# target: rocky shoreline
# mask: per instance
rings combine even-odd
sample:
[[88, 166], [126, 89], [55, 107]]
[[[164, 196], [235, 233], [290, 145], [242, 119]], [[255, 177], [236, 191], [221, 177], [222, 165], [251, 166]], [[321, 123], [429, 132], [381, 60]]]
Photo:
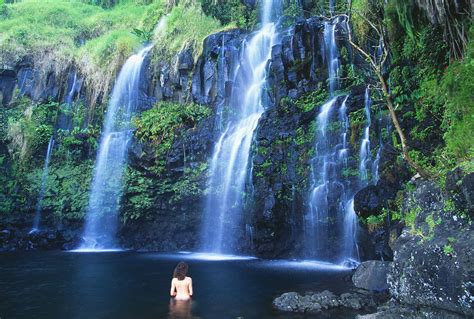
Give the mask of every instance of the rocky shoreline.
[[[275, 299], [272, 306], [280, 312], [316, 313], [340, 307], [361, 310], [371, 310], [372, 314], [358, 315], [359, 319], [398, 318], [474, 318], [474, 250], [472, 244], [474, 240], [473, 227], [468, 215], [472, 214], [471, 191], [454, 189], [452, 185], [466, 185], [472, 177], [470, 174], [455, 181], [451, 172], [444, 192], [435, 183], [426, 181], [414, 181], [416, 189], [405, 196], [404, 207], [405, 213], [416, 212], [413, 223], [404, 227], [402, 233], [393, 243], [393, 261], [366, 261], [361, 263], [352, 275], [353, 290], [337, 295], [329, 291], [300, 293], [294, 292], [285, 293]], [[465, 218], [454, 214], [455, 209], [462, 209], [465, 213]], [[458, 206], [451, 204], [451, 198], [455, 198]]]

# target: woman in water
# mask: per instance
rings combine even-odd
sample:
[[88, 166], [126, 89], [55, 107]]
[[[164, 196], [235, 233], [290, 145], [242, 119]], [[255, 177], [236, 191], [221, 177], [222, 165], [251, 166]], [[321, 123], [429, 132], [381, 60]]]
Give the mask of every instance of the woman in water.
[[192, 281], [191, 277], [187, 277], [188, 265], [184, 262], [179, 262], [174, 271], [172, 280], [171, 285], [170, 295], [176, 300], [188, 300], [192, 297], [193, 293]]

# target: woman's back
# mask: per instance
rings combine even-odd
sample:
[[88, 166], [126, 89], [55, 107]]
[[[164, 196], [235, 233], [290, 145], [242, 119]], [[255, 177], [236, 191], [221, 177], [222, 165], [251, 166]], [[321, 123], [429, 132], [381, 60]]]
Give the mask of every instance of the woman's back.
[[176, 300], [189, 300], [193, 293], [192, 286], [192, 281], [191, 277], [186, 277], [182, 280], [177, 279], [179, 278], [174, 278], [172, 279], [171, 290], [171, 296], [174, 296]]

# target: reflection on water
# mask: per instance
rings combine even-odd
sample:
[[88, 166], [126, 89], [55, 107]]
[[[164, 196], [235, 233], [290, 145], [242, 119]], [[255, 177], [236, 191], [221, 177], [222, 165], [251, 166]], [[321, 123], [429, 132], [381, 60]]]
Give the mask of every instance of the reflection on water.
[[[308, 314], [295, 315], [275, 313], [271, 307], [273, 298], [286, 291], [331, 290], [336, 293], [340, 293], [348, 287], [345, 278], [351, 271], [308, 265], [301, 266], [282, 261], [246, 260], [213, 260], [189, 259], [189, 274], [193, 279], [196, 294], [192, 301], [176, 301], [169, 298], [171, 276], [176, 263], [183, 259], [183, 255], [124, 252], [85, 253], [43, 252], [29, 252], [27, 253], [0, 253], [0, 314], [2, 318], [28, 319], [32, 318], [43, 319], [67, 318], [76, 319], [88, 318], [95, 319], [128, 319], [132, 318], [147, 319], [187, 319], [191, 318], [220, 319], [242, 317], [246, 319], [277, 318], [315, 318]], [[347, 313], [342, 310], [325, 315], [318, 315], [318, 318], [342, 319], [355, 317], [355, 313]]]
[[169, 307], [169, 311], [168, 318], [171, 319], [189, 319], [193, 318], [194, 319], [199, 318], [192, 315], [192, 309], [193, 301], [191, 300], [176, 300], [173, 298], [170, 299]]

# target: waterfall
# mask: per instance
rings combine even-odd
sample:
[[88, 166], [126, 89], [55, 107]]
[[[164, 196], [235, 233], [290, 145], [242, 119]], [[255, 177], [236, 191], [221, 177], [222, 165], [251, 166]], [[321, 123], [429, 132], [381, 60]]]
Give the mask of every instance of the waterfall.
[[[311, 161], [311, 189], [309, 201], [309, 210], [306, 214], [304, 224], [305, 257], [321, 259], [342, 261], [348, 259], [356, 259], [355, 235], [356, 223], [355, 213], [350, 210], [350, 202], [353, 196], [350, 180], [343, 173], [348, 165], [349, 149], [347, 143], [347, 137], [349, 126], [346, 103], [349, 96], [334, 97], [322, 106], [317, 118], [317, 132], [315, 145], [316, 155]], [[342, 243], [340, 248], [335, 248], [338, 241]], [[335, 123], [340, 124], [335, 127]]]
[[132, 114], [137, 108], [139, 100], [139, 87], [140, 75], [145, 57], [153, 46], [147, 46], [138, 53], [129, 57], [123, 66], [116, 81], [107, 110], [94, 170], [94, 174], [89, 197], [89, 203], [81, 249], [103, 249], [116, 247], [115, 238], [118, 208], [122, 187], [123, 172], [126, 161], [128, 145], [132, 134], [130, 123]]
[[[242, 212], [243, 200], [245, 196], [245, 187], [249, 174], [250, 150], [254, 132], [264, 109], [262, 99], [263, 89], [266, 83], [266, 70], [271, 57], [271, 50], [277, 39], [276, 25], [272, 22], [274, 19], [275, 1], [265, 0], [263, 4], [261, 17], [262, 25], [258, 31], [251, 35], [243, 42], [238, 66], [235, 68], [234, 83], [230, 104], [233, 113], [220, 125], [223, 129], [215, 144], [213, 154], [211, 158], [208, 185], [209, 192], [206, 199], [202, 232], [202, 250], [207, 252], [220, 253], [234, 253], [240, 232], [245, 234]], [[221, 116], [221, 121], [225, 120]]]
[[46, 184], [49, 169], [49, 165], [55, 141], [53, 136], [51, 136], [48, 145], [45, 160], [41, 177], [40, 191], [38, 197], [35, 209], [35, 216], [33, 222], [32, 231], [38, 230], [41, 218], [42, 202], [45, 194]]
[[371, 169], [372, 173], [372, 181], [374, 185], [376, 185], [380, 178], [379, 171], [379, 167], [381, 158], [381, 154], [383, 149], [382, 126], [383, 128], [383, 116], [381, 111], [379, 107], [378, 112], [378, 130], [379, 142], [378, 140], [379, 145], [376, 154], [374, 161], [373, 161]]
[[70, 90], [69, 91], [66, 97], [65, 101], [68, 106], [71, 106], [73, 102], [74, 98], [74, 96], [78, 90], [78, 86], [80, 90], [80, 84], [77, 78], [77, 72], [75, 71], [73, 75], [73, 79]]
[[366, 120], [366, 124], [364, 128], [363, 138], [361, 142], [360, 151], [359, 174], [362, 185], [367, 185], [369, 178], [367, 168], [371, 164], [370, 143], [370, 137], [371, 115], [371, 101], [370, 94], [368, 86], [365, 91], [364, 105], [364, 109]]
[[[346, 174], [350, 170], [348, 166], [349, 148], [347, 139], [349, 128], [349, 121], [347, 113], [347, 101], [349, 96], [336, 96], [335, 92], [339, 87], [338, 74], [340, 66], [340, 56], [336, 40], [337, 27], [341, 24], [346, 23], [342, 18], [337, 17], [324, 23], [324, 44], [322, 53], [328, 68], [328, 87], [331, 99], [322, 105], [316, 119], [315, 156], [311, 161], [310, 187], [308, 209], [304, 216], [304, 257], [308, 258], [345, 263], [358, 259], [356, 240], [357, 218], [353, 208], [353, 197], [356, 191], [353, 186], [352, 179]], [[344, 25], [340, 27], [348, 27]]]
[[330, 156], [326, 131], [329, 117], [338, 98], [333, 98], [322, 106], [319, 114], [317, 118], [317, 125], [318, 129], [316, 143], [315, 147], [317, 152], [316, 157], [312, 159], [312, 174], [311, 178], [312, 182], [309, 206], [309, 213], [305, 217], [305, 223], [304, 227], [306, 256], [313, 257], [317, 257], [321, 254], [328, 242], [328, 231], [329, 226], [327, 222], [329, 217], [328, 214], [328, 189], [329, 185], [328, 174]]
[[329, 0], [329, 7], [330, 15], [333, 16], [335, 12], [335, 0]]
[[340, 66], [338, 49], [336, 43], [336, 27], [338, 22], [337, 18], [331, 22], [324, 22], [324, 46], [325, 54], [326, 62], [328, 66], [328, 70], [329, 92], [333, 97], [334, 91], [338, 89], [338, 75]]

